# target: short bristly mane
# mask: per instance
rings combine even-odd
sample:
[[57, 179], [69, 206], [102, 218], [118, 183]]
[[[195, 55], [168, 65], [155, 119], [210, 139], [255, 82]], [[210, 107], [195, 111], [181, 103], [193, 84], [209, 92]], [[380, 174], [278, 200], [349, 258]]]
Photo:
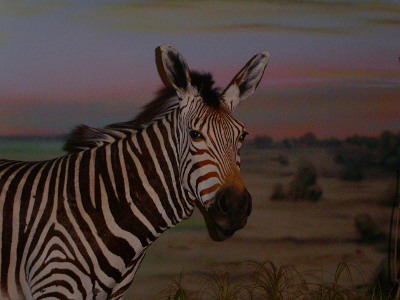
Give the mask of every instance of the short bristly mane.
[[[116, 123], [108, 125], [103, 128], [94, 128], [84, 125], [80, 125], [71, 131], [64, 145], [63, 149], [69, 153], [78, 152], [108, 144], [132, 134], [159, 119], [170, 112], [178, 106], [178, 100], [175, 89], [171, 86], [165, 86], [158, 91], [155, 98], [150, 102], [144, 106], [142, 111], [132, 120], [126, 122]], [[221, 106], [220, 89], [215, 87], [212, 74], [203, 72], [191, 71], [191, 83], [196, 89], [207, 105], [217, 109]]]
[[[141, 129], [164, 115], [176, 107], [178, 103], [178, 99], [174, 88], [170, 86], [165, 86], [158, 91], [155, 98], [152, 101], [145, 105], [143, 109], [133, 120], [121, 123], [117, 123], [106, 126], [105, 128], [117, 129], [126, 128]], [[214, 81], [211, 73], [203, 73], [195, 71], [191, 71], [191, 82], [207, 105], [211, 107], [218, 108], [221, 106], [220, 93], [220, 89], [213, 86], [215, 82]]]

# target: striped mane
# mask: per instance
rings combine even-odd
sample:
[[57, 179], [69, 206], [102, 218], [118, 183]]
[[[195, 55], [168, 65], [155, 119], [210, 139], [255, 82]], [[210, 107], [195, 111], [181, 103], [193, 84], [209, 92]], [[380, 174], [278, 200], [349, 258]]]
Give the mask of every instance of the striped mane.
[[[111, 124], [101, 128], [95, 128], [82, 124], [73, 129], [69, 135], [64, 145], [63, 149], [69, 153], [74, 153], [112, 143], [129, 135], [134, 134], [139, 130], [143, 129], [172, 111], [178, 106], [178, 100], [175, 89], [171, 86], [165, 86], [158, 91], [155, 98], [143, 107], [142, 111], [132, 120], [125, 122]], [[197, 90], [200, 95], [203, 99], [204, 103], [213, 108], [219, 108], [221, 105], [220, 92], [219, 88], [214, 87], [214, 82], [212, 74], [203, 72], [191, 71], [191, 83]]]

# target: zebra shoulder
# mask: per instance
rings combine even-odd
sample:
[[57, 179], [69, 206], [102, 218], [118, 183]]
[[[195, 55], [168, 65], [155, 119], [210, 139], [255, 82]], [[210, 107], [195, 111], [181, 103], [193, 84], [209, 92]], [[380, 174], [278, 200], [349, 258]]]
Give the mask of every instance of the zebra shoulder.
[[82, 124], [73, 129], [69, 135], [62, 149], [69, 153], [74, 153], [101, 146], [105, 144], [109, 144], [113, 142], [126, 136], [128, 134], [119, 130], [104, 128], [95, 128]]

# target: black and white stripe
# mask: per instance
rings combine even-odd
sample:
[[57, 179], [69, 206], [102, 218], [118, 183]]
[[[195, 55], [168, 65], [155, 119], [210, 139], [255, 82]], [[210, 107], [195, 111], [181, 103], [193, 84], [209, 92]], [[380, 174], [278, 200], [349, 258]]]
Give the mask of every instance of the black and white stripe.
[[[121, 299], [125, 290], [129, 287], [149, 245], [165, 231], [191, 215], [197, 200], [208, 209], [227, 179], [239, 179], [239, 150], [244, 130], [243, 125], [233, 118], [227, 101], [222, 93], [220, 108], [208, 105], [194, 80], [178, 86], [192, 89], [192, 96], [181, 90], [176, 93], [181, 97], [174, 96], [156, 100], [162, 104], [151, 105], [134, 121], [111, 125], [100, 130], [83, 126], [76, 130], [67, 144], [70, 155], [43, 162], [27, 162], [0, 160], [0, 299]], [[192, 140], [189, 130], [197, 130], [205, 136], [205, 140]], [[165, 53], [175, 51], [170, 45], [160, 47]], [[177, 59], [178, 54], [170, 56], [162, 55], [166, 59]], [[267, 59], [263, 59], [260, 70], [264, 70]], [[169, 64], [176, 67], [180, 61]], [[177, 72], [186, 76], [189, 72]]]

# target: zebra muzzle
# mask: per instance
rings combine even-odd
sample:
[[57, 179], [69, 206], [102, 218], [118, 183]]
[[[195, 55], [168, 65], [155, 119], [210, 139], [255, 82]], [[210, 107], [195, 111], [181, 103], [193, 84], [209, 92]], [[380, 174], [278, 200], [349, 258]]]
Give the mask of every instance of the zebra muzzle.
[[218, 241], [222, 241], [230, 237], [238, 230], [242, 228], [246, 225], [248, 216], [251, 214], [252, 204], [252, 198], [246, 188], [238, 188], [233, 185], [229, 185], [221, 188], [217, 193], [215, 199], [206, 212], [203, 209], [203, 215], [204, 215], [209, 233], [212, 239]]

